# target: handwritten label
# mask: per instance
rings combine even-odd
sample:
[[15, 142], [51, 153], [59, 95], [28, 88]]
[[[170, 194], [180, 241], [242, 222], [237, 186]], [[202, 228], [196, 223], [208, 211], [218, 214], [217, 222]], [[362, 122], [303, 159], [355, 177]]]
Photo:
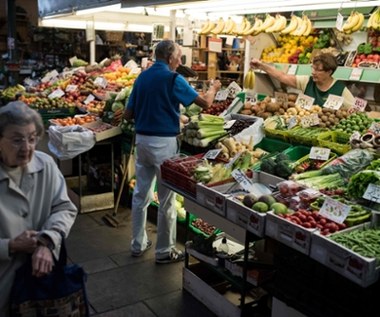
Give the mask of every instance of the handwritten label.
[[331, 150], [327, 148], [317, 147], [312, 147], [310, 152], [309, 154], [309, 158], [312, 159], [321, 160], [325, 161], [329, 159], [330, 154]]
[[229, 94], [229, 91], [226, 89], [222, 89], [224, 90], [219, 90], [216, 95], [214, 99], [218, 101], [223, 101], [227, 99]]
[[343, 30], [343, 25], [344, 19], [343, 15], [339, 12], [338, 12], [336, 20], [336, 25], [335, 25], [338, 30], [341, 31]]
[[59, 98], [65, 95], [65, 92], [59, 88], [55, 90], [48, 95], [48, 98], [51, 99]]
[[241, 170], [237, 169], [234, 169], [231, 174], [234, 178], [239, 184], [243, 189], [249, 192], [253, 192], [254, 191], [252, 182]]
[[366, 107], [368, 103], [368, 101], [364, 99], [356, 97], [354, 105], [352, 107], [348, 109], [348, 113], [351, 114], [357, 112], [364, 112]]
[[95, 99], [95, 96], [91, 94], [87, 96], [87, 98], [82, 102], [86, 105], [89, 104], [91, 102]]
[[313, 126], [318, 125], [320, 121], [319, 122], [319, 117], [317, 113], [313, 113], [313, 114], [306, 116], [302, 117], [300, 122], [302, 127], [305, 128]]
[[76, 85], [67, 85], [66, 89], [64, 90], [67, 92], [73, 92], [77, 90], [78, 88], [78, 86]]
[[303, 94], [299, 94], [295, 103], [297, 105], [304, 109], [309, 110], [311, 109], [314, 103], [315, 98]]
[[277, 102], [286, 106], [288, 105], [288, 95], [287, 93], [275, 92], [275, 98], [276, 102]]
[[344, 99], [342, 96], [338, 96], [336, 95], [330, 94], [327, 99], [323, 106], [325, 108], [333, 109], [334, 110], [339, 110], [343, 104]]
[[292, 116], [289, 120], [287, 127], [288, 129], [292, 129], [294, 127], [298, 124], [297, 118], [296, 116]]
[[55, 78], [58, 77], [59, 73], [55, 70], [52, 71], [47, 73], [41, 80], [42, 83], [50, 82], [51, 81]]
[[229, 84], [229, 86], [225, 89], [228, 90], [228, 96], [231, 98], [235, 98], [238, 93], [242, 91], [242, 88], [234, 81]]
[[229, 129], [233, 126], [236, 121], [237, 120], [230, 120], [226, 122], [225, 123], [223, 127], [223, 128], [227, 130], [228, 129]]
[[226, 165], [225, 163], [225, 166], [227, 169], [233, 166], [233, 165], [240, 156], [241, 156], [242, 152], [238, 152]]
[[368, 131], [373, 133], [377, 135], [379, 135], [380, 133], [380, 122], [373, 122], [370, 126], [368, 130]]
[[212, 160], [216, 158], [220, 153], [223, 150], [221, 149], [212, 149], [205, 153], [206, 154], [202, 157], [206, 159], [210, 159]]
[[361, 78], [363, 71], [363, 69], [359, 68], [353, 68], [349, 77], [349, 80], [354, 80], [359, 81]]
[[209, 52], [213, 52], [220, 53], [222, 52], [222, 39], [218, 38], [209, 38], [209, 44], [208, 42], [209, 48]]
[[297, 72], [297, 68], [299, 67], [295, 64], [291, 64], [288, 69], [288, 70], [287, 74], [291, 75], [295, 75]]
[[329, 219], [338, 223], [343, 223], [344, 221], [351, 209], [351, 206], [342, 203], [329, 197], [325, 197], [325, 200], [319, 212], [319, 214]]
[[106, 79], [102, 77], [98, 77], [94, 80], [94, 84], [100, 87], [105, 88], [106, 88], [106, 87], [108, 83]]
[[363, 198], [377, 203], [380, 203], [380, 186], [372, 183], [370, 183], [367, 188], [363, 196]]

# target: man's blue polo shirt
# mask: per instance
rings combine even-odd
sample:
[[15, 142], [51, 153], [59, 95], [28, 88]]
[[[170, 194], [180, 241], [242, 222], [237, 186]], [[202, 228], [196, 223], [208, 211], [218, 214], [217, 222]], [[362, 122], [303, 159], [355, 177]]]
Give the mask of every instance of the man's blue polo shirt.
[[179, 105], [190, 106], [199, 94], [188, 84], [184, 77], [170, 70], [167, 64], [161, 61], [156, 61], [151, 67], [141, 73], [136, 80], [126, 108], [134, 112], [134, 116], [136, 133], [145, 135], [160, 136], [177, 136], [180, 132], [179, 120], [180, 112]]

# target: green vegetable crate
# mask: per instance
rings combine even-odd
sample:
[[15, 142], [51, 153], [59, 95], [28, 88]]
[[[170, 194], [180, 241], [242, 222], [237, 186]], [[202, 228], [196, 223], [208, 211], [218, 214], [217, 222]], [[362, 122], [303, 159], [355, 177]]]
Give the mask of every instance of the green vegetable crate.
[[296, 145], [298, 146], [293, 146], [283, 151], [283, 153], [287, 155], [292, 162], [296, 162], [310, 153], [310, 147], [302, 145]]
[[256, 144], [254, 148], [259, 148], [265, 151], [270, 153], [281, 152], [291, 147], [291, 144], [274, 138], [265, 137], [257, 144]]
[[[363, 287], [367, 287], [378, 280], [379, 276], [380, 267], [376, 258], [371, 258], [365, 257], [340, 244], [337, 243], [327, 236], [323, 236], [316, 230], [312, 235], [312, 240], [310, 253], [310, 257], [328, 267], [357, 284]], [[355, 230], [364, 230], [370, 228], [370, 222], [356, 226], [334, 233], [334, 235], [352, 231]]]
[[289, 140], [289, 130], [271, 129], [265, 128], [265, 135], [268, 137], [279, 139], [288, 142]]
[[[310, 159], [309, 154], [306, 154], [306, 155], [296, 161], [294, 165], [295, 165], [295, 169], [297, 170], [297, 167], [302, 164], [306, 162], [309, 162], [314, 159]], [[337, 157], [337, 154], [333, 152], [330, 152], [329, 158], [324, 163], [319, 165], [318, 169], [322, 168], [325, 166]]]
[[338, 154], [342, 155], [349, 151], [351, 147], [349, 143], [349, 135], [343, 132], [337, 131], [328, 131], [319, 134], [318, 137], [319, 146], [328, 148], [330, 149]]

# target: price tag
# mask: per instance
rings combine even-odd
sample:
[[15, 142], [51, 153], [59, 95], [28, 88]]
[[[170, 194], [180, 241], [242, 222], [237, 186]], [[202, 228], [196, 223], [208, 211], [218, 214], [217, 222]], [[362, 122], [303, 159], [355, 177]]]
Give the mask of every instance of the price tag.
[[211, 38], [210, 36], [208, 43], [210, 53], [211, 52], [221, 53], [222, 51], [222, 39], [218, 38]]
[[95, 96], [91, 94], [87, 96], [87, 98], [82, 102], [86, 105], [89, 104], [91, 102], [95, 99]]
[[242, 91], [242, 88], [234, 81], [229, 84], [229, 86], [225, 89], [228, 90], [228, 96], [231, 98], [235, 98], [238, 93]]
[[78, 59], [75, 55], [73, 58], [72, 56], [69, 60], [70, 65], [73, 66], [74, 62]]
[[287, 93], [275, 92], [275, 98], [276, 102], [280, 103], [286, 106], [288, 105], [288, 95]]
[[380, 123], [378, 122], [373, 122], [369, 128], [368, 130], [371, 132], [372, 132], [377, 135], [380, 134]]
[[317, 113], [314, 113], [308, 116], [305, 116], [301, 118], [301, 122], [300, 122], [302, 127], [305, 128], [317, 125], [319, 124], [319, 117]]
[[313, 98], [309, 96], [303, 94], [299, 94], [295, 103], [297, 105], [304, 109], [309, 110], [311, 109], [314, 103], [315, 98]]
[[312, 159], [321, 160], [325, 161], [329, 159], [330, 154], [331, 150], [327, 148], [317, 147], [312, 147], [310, 152], [309, 154], [309, 158]]
[[232, 46], [233, 44], [233, 42], [235, 38], [235, 36], [230, 36], [228, 35], [224, 38], [226, 38], [226, 45], [228, 45]]
[[349, 80], [352, 80], [359, 81], [362, 75], [363, 71], [363, 69], [361, 68], [353, 68], [349, 77]]
[[220, 153], [223, 150], [221, 149], [212, 149], [205, 153], [206, 154], [202, 157], [206, 159], [210, 159], [212, 160], [216, 158]]
[[237, 120], [230, 120], [226, 122], [225, 123], [223, 127], [226, 131], [227, 130], [231, 128], [234, 124], [236, 121]]
[[339, 110], [343, 104], [344, 98], [341, 96], [340, 96], [329, 94], [329, 95], [323, 106], [323, 107], [335, 110]]
[[239, 152], [226, 164], [225, 165], [225, 166], [227, 169], [233, 166], [233, 165], [236, 161], [241, 155], [243, 153]]
[[361, 133], [357, 131], [354, 131], [351, 135], [349, 141], [350, 139], [350, 143], [352, 140], [360, 140], [361, 136]]
[[370, 183], [367, 188], [363, 196], [363, 198], [377, 203], [380, 203], [380, 186], [372, 183]]
[[220, 101], [224, 101], [228, 98], [229, 92], [227, 89], [222, 89], [224, 90], [219, 90], [216, 95], [215, 98], [215, 100]]
[[338, 12], [336, 20], [336, 25], [335, 25], [338, 30], [341, 31], [343, 30], [343, 25], [344, 19], [343, 15], [339, 12]]
[[287, 127], [288, 129], [292, 129], [294, 127], [298, 124], [297, 118], [296, 116], [292, 116], [289, 120]]
[[338, 223], [343, 223], [344, 221], [351, 209], [351, 206], [342, 203], [329, 197], [325, 197], [325, 201], [320, 209], [319, 214], [329, 219]]
[[291, 64], [288, 69], [288, 70], [287, 74], [292, 75], [296, 75], [298, 66], [295, 64]]
[[48, 95], [48, 98], [51, 99], [59, 98], [65, 95], [65, 92], [59, 88], [55, 90]]
[[254, 190], [252, 181], [240, 170], [238, 169], [234, 169], [231, 174], [234, 178], [239, 184], [242, 188], [248, 192], [253, 192]]
[[358, 98], [356, 96], [354, 105], [352, 107], [348, 109], [348, 113], [350, 114], [358, 112], [364, 112], [366, 107], [368, 103], [368, 101], [364, 99]]
[[64, 90], [67, 92], [73, 92], [77, 90], [78, 88], [78, 86], [76, 85], [67, 85], [66, 89]]
[[106, 87], [108, 83], [106, 79], [102, 77], [98, 77], [94, 80], [94, 84], [100, 87], [105, 88], [106, 88]]
[[55, 78], [58, 77], [59, 73], [55, 70], [52, 71], [47, 73], [41, 80], [42, 83], [50, 82], [51, 81]]

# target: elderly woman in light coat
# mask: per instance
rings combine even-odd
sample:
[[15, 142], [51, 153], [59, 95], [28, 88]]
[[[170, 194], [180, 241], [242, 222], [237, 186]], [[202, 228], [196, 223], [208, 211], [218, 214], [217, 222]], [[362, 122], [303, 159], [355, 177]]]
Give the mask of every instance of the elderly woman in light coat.
[[8, 104], [0, 109], [0, 223], [0, 316], [4, 317], [9, 315], [9, 297], [16, 269], [22, 265], [26, 259], [28, 253], [32, 255], [33, 274], [38, 277], [48, 274], [52, 269], [54, 258], [58, 258], [62, 238], [67, 237], [77, 215], [77, 209], [68, 196], [65, 180], [53, 159], [48, 155], [34, 149], [44, 133], [44, 128], [40, 115], [35, 111], [23, 103], [17, 101]]

